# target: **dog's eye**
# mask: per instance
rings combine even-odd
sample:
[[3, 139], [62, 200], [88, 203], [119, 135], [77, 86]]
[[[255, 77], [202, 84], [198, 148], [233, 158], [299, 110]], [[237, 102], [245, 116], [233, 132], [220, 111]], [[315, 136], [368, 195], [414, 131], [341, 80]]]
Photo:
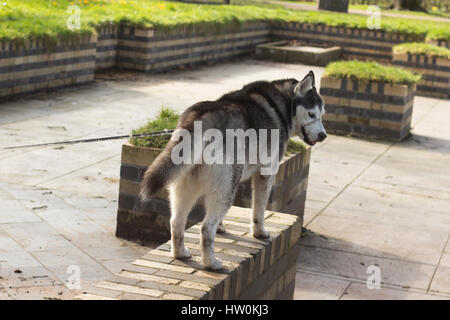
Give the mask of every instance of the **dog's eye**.
[[308, 112], [309, 117], [313, 119], [315, 118], [315, 114], [310, 112], [309, 114]]

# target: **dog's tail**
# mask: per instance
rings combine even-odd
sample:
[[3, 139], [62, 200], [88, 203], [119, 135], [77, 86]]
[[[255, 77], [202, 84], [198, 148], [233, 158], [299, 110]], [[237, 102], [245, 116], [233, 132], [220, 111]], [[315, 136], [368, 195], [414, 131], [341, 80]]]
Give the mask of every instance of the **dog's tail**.
[[175, 164], [172, 160], [171, 156], [172, 150], [178, 142], [170, 140], [164, 150], [159, 154], [151, 165], [147, 169], [142, 180], [141, 184], [140, 199], [144, 200], [154, 196], [168, 184], [174, 180], [184, 172], [189, 171], [190, 165], [186, 164]]

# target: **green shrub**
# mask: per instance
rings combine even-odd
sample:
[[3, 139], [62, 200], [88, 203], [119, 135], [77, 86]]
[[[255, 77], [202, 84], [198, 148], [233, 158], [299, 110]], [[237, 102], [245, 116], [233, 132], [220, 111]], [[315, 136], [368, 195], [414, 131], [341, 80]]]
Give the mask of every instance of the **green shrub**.
[[[175, 129], [177, 122], [179, 118], [179, 114], [172, 110], [168, 108], [162, 108], [156, 118], [140, 128], [132, 131], [132, 134], [137, 134], [151, 132], [155, 132], [167, 130], [171, 130]], [[130, 143], [136, 146], [163, 149], [166, 145], [170, 139], [171, 135], [167, 133], [167, 135], [156, 136], [140, 137], [130, 139]]]
[[340, 61], [338, 62], [333, 62], [327, 65], [326, 70], [324, 75], [332, 78], [365, 80], [369, 81], [393, 83], [398, 84], [410, 84], [418, 82], [421, 76], [400, 68], [384, 66], [374, 62], [352, 61]]
[[446, 48], [429, 44], [423, 43], [402, 43], [404, 44], [397, 45], [393, 47], [393, 51], [400, 54], [405, 53], [424, 55], [441, 57], [445, 58], [450, 59], [450, 50]]

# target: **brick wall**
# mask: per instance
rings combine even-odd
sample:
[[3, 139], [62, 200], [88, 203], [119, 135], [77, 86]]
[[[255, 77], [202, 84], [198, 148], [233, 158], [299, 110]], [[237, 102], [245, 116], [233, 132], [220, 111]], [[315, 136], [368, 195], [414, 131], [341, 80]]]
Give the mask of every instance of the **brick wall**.
[[349, 134], [357, 136], [400, 141], [409, 134], [415, 89], [415, 85], [393, 85], [386, 83], [365, 82], [356, 80], [339, 79], [325, 78], [321, 79], [321, 87], [320, 92], [326, 104], [326, 113], [323, 118], [326, 130], [332, 133], [345, 134]]
[[[127, 240], [143, 242], [150, 241], [164, 241], [170, 237], [170, 210], [167, 191], [163, 191], [154, 199], [141, 203], [137, 201], [141, 181], [146, 168], [153, 162], [160, 150], [156, 149], [137, 147], [125, 143], [122, 148], [121, 170], [116, 235]], [[282, 212], [294, 214], [302, 218], [303, 217], [309, 168], [310, 148], [306, 148], [303, 152], [284, 158], [279, 168], [269, 200], [267, 209]], [[234, 204], [243, 207], [251, 207], [251, 182], [245, 182], [240, 185]], [[187, 223], [188, 227], [202, 220], [204, 216], [204, 208], [198, 204], [192, 209]]]
[[[344, 59], [374, 60], [390, 64], [392, 57], [392, 46], [403, 42], [424, 41], [424, 36], [414, 36], [382, 31], [300, 23], [280, 23], [257, 22], [240, 25], [231, 25], [218, 30], [211, 28], [180, 28], [169, 30], [131, 28], [122, 26], [98, 27], [97, 36], [90, 37], [79, 45], [72, 47], [60, 44], [53, 50], [41, 41], [32, 41], [22, 47], [15, 46], [13, 42], [0, 43], [0, 97], [8, 97], [27, 92], [89, 82], [93, 80], [94, 71], [114, 67], [118, 67], [147, 72], [161, 72], [176, 68], [207, 62], [212, 62], [252, 52], [258, 44], [276, 40], [299, 40], [309, 44], [342, 46]], [[449, 43], [440, 41], [441, 45]]]
[[405, 42], [421, 42], [425, 40], [424, 36], [405, 35], [395, 32], [388, 32], [380, 30], [359, 29], [344, 27], [335, 27], [319, 24], [297, 23], [282, 23], [273, 28], [273, 35], [276, 39], [293, 40], [298, 40], [306, 42], [308, 44], [313, 44], [335, 46], [341, 46], [343, 50], [343, 55], [344, 59], [368, 60], [373, 60], [385, 63], [390, 63], [392, 58], [392, 47], [397, 44]]
[[72, 85], [88, 83], [94, 80], [94, 74], [97, 36], [88, 36], [76, 42], [60, 42], [53, 46], [49, 46], [44, 40], [30, 40], [23, 44], [17, 44], [14, 42], [0, 42], [0, 98], [13, 97], [24, 93], [28, 93], [53, 88], [58, 88]]
[[124, 68], [148, 72], [160, 72], [183, 66], [196, 64], [204, 62], [211, 62], [251, 52], [256, 45], [270, 40], [270, 26], [266, 23], [249, 23], [241, 26], [219, 31], [209, 28], [200, 28], [196, 30], [190, 30], [186, 28], [180, 28], [172, 30], [159, 30], [132, 28], [121, 28], [119, 36], [119, 44], [117, 54], [117, 66]]
[[218, 234], [215, 241], [216, 257], [223, 261], [224, 268], [216, 272], [204, 270], [200, 263], [199, 236], [200, 225], [198, 224], [186, 230], [185, 237], [186, 246], [190, 248], [192, 258], [185, 260], [174, 260], [170, 253], [170, 242], [166, 243], [125, 267], [114, 277], [98, 283], [77, 298], [86, 300], [95, 299], [110, 299], [133, 300], [152, 299], [171, 300], [175, 299], [192, 300], [219, 300], [242, 299], [250, 300], [261, 299], [292, 299], [295, 285], [296, 263], [299, 251], [298, 244], [302, 228], [301, 218], [291, 215], [266, 211], [265, 223], [271, 235], [269, 240], [259, 240], [250, 235], [250, 221], [251, 209], [232, 207], [224, 222], [228, 231], [224, 234]]
[[450, 41], [448, 40], [431, 40], [427, 39], [426, 42], [427, 43], [434, 45], [445, 47], [450, 49]]
[[398, 54], [394, 52], [393, 57], [393, 65], [400, 66], [407, 69], [422, 75], [422, 78], [417, 85], [417, 94], [419, 95], [442, 98], [446, 99], [450, 97], [450, 60], [445, 58], [431, 57], [424, 55]]
[[117, 49], [119, 44], [119, 28], [114, 26], [110, 26], [97, 29], [98, 39], [96, 47], [96, 71], [99, 70], [111, 68], [115, 66], [116, 64]]

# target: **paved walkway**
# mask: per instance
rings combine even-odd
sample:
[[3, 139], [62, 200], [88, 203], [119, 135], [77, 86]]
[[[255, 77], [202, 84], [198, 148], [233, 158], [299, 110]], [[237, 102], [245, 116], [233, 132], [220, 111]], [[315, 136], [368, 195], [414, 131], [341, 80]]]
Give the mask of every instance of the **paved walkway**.
[[[413, 139], [396, 144], [333, 136], [313, 149], [306, 212], [306, 228], [301, 247], [295, 295], [297, 299], [450, 298], [450, 211], [450, 181], [447, 174], [450, 161], [450, 101], [416, 97], [413, 118]], [[114, 237], [119, 173], [121, 140], [89, 144], [0, 151], [0, 299], [25, 299], [30, 298], [69, 299], [81, 291], [68, 289], [62, 284], [75, 273], [67, 268], [73, 264], [80, 268], [83, 289], [121, 269], [122, 265], [142, 255], [149, 249]], [[92, 85], [57, 92], [49, 95], [43, 94], [19, 101], [0, 104], [0, 147], [25, 144], [128, 133], [157, 113], [161, 106], [170, 106], [180, 111], [199, 100], [215, 98], [252, 80], [302, 76], [312, 68], [320, 79], [321, 68], [244, 60], [239, 62], [200, 68], [194, 71], [148, 76], [124, 74], [120, 81], [99, 81]], [[366, 285], [368, 266], [380, 267], [381, 289], [369, 290]]]

